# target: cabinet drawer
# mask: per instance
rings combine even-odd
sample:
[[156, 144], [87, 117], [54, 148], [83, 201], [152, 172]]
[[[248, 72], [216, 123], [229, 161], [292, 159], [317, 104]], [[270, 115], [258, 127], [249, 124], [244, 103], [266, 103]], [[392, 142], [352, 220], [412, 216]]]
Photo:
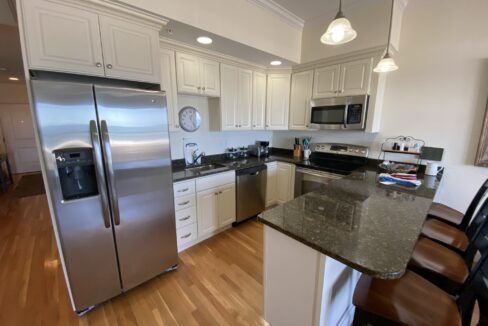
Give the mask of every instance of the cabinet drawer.
[[197, 207], [193, 206], [191, 207], [177, 211], [175, 215], [176, 223], [176, 227], [177, 229], [196, 222], [196, 208]]
[[196, 188], [197, 192], [208, 189], [213, 188], [224, 185], [230, 183], [235, 183], [235, 171], [228, 171], [230, 172], [225, 172], [212, 175], [211, 176], [203, 177], [196, 179]]
[[177, 229], [176, 234], [177, 232], [177, 243], [178, 247], [180, 247], [185, 244], [192, 241], [197, 239], [197, 226], [196, 222], [181, 228]]
[[193, 194], [189, 195], [184, 196], [175, 198], [175, 210], [177, 211], [182, 210], [195, 205], [196, 200], [195, 199], [195, 195]]
[[187, 195], [192, 194], [195, 192], [195, 182], [196, 181], [193, 180], [189, 181], [175, 183], [173, 184], [174, 194], [175, 198]]

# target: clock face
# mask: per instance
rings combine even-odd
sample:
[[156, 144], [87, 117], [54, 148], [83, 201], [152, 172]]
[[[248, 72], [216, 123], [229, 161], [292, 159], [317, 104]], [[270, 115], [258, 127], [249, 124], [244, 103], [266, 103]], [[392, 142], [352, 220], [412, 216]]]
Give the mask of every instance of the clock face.
[[182, 129], [189, 132], [193, 132], [195, 131], [200, 127], [202, 118], [200, 114], [196, 108], [189, 106], [182, 108], [179, 113], [179, 122]]

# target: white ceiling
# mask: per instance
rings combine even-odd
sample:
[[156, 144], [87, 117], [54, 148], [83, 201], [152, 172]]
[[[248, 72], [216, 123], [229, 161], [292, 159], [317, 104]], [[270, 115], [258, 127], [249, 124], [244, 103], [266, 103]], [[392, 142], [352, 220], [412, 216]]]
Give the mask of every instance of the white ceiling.
[[[335, 13], [338, 9], [339, 5], [339, 0], [271, 0], [273, 1], [304, 20], [306, 21], [329, 12]], [[343, 0], [343, 9], [347, 9], [347, 7], [360, 0]]]

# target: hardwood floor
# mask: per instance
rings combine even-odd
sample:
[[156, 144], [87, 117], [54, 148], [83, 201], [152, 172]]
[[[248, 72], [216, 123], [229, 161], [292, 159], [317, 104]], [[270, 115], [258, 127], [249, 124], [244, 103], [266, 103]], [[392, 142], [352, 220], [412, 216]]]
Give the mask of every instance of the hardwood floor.
[[136, 288], [101, 305], [84, 316], [78, 318], [71, 308], [52, 230], [46, 196], [42, 195], [17, 199], [10, 192], [0, 195], [0, 325], [191, 325], [268, 325], [263, 319], [262, 255], [262, 225], [255, 221], [250, 221], [210, 239], [180, 254], [178, 270], [160, 276]]

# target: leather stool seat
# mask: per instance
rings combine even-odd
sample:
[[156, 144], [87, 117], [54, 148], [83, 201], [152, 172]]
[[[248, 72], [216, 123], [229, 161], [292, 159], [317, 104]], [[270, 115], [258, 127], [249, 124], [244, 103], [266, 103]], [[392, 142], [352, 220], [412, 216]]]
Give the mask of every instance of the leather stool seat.
[[437, 203], [433, 202], [428, 212], [428, 217], [432, 217], [441, 219], [455, 225], [460, 225], [463, 219], [464, 215], [464, 214], [450, 207], [440, 203]]
[[421, 233], [424, 236], [447, 245], [463, 253], [467, 249], [469, 244], [469, 240], [466, 234], [462, 231], [452, 226], [435, 219], [427, 219], [424, 224]]
[[400, 279], [392, 280], [385, 280], [375, 279], [363, 274], [357, 284], [353, 298], [353, 303], [360, 311], [376, 315], [390, 321], [405, 325], [454, 326], [461, 325], [461, 318], [454, 298], [434, 285], [412, 271], [407, 270], [405, 274]]

